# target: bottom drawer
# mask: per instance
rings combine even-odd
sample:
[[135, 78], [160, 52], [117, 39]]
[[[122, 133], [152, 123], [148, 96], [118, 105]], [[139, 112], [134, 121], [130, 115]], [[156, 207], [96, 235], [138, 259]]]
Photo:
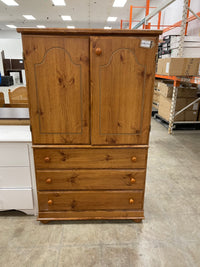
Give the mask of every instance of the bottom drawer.
[[143, 209], [143, 202], [144, 190], [127, 190], [125, 191], [87, 191], [65, 192], [61, 191], [55, 192], [38, 192], [39, 211], [43, 211], [70, 210], [76, 211], [93, 210], [122, 210]]
[[19, 209], [17, 210], [29, 209], [33, 209], [33, 204], [32, 189], [0, 189], [0, 210]]

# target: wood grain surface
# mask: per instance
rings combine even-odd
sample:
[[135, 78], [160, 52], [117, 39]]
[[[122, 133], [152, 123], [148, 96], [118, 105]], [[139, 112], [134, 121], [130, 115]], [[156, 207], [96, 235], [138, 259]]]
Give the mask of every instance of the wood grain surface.
[[[107, 168], [112, 168], [116, 169], [121, 168], [146, 168], [147, 153], [147, 149], [135, 149], [131, 148], [123, 149], [65, 149], [50, 149], [34, 149], [34, 153], [35, 163], [36, 169], [69, 169], [76, 168], [74, 169], [82, 168], [87, 169], [94, 168], [98, 168], [102, 169]], [[132, 157], [136, 157], [136, 161], [132, 161]], [[49, 160], [45, 161], [48, 156]]]
[[[92, 144], [98, 145], [99, 144], [115, 145], [122, 144], [148, 144], [149, 130], [152, 102], [155, 67], [155, 52], [157, 48], [157, 38], [145, 38], [151, 43], [151, 47], [147, 48], [142, 47], [142, 38], [132, 37], [127, 38], [123, 37], [90, 37], [91, 42], [90, 47], [90, 62], [91, 92], [92, 105], [91, 109], [92, 113]], [[102, 49], [101, 55], [96, 55], [96, 49]]]
[[25, 67], [27, 79], [29, 97], [30, 101], [30, 111], [32, 130], [33, 144], [89, 144], [89, 55], [89, 43], [88, 38], [76, 38], [52, 37], [24, 36], [23, 40]]
[[106, 190], [119, 189], [144, 189], [145, 181], [145, 177], [146, 171], [142, 169], [143, 170], [114, 170], [110, 169], [104, 170], [100, 170], [53, 170], [49, 171], [43, 170], [36, 170], [37, 182], [37, 189], [40, 190], [91, 190], [98, 189], [102, 190], [108, 189]]
[[[132, 191], [134, 190], [115, 191], [109, 190], [111, 191], [79, 191], [69, 192], [71, 191], [66, 192], [60, 191], [54, 192], [48, 191], [50, 192], [38, 192], [39, 208], [40, 211], [69, 210], [80, 211], [88, 210], [111, 210], [138, 209], [142, 209], [143, 205], [143, 194], [144, 194], [143, 190], [138, 190]], [[130, 203], [130, 199], [133, 199], [134, 201], [131, 205]], [[51, 199], [52, 203], [50, 206], [48, 203]]]

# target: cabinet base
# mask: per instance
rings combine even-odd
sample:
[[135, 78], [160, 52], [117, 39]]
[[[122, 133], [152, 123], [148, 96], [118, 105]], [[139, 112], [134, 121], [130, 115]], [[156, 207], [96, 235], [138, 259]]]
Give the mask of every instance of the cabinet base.
[[73, 211], [61, 212], [57, 211], [59, 212], [39, 212], [39, 215], [37, 220], [43, 223], [47, 223], [50, 221], [78, 220], [128, 220], [132, 220], [137, 223], [140, 223], [144, 218], [144, 211]]

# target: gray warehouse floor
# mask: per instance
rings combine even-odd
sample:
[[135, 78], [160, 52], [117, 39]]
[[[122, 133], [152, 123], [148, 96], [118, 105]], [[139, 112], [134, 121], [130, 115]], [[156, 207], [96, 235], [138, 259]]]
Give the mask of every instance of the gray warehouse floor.
[[34, 216], [19, 216], [18, 212], [0, 212], [0, 266], [38, 266], [44, 266], [89, 267], [102, 266], [124, 267], [128, 266], [155, 267], [167, 266], [171, 267], [200, 266], [200, 133], [196, 131], [184, 132], [175, 132], [174, 136], [169, 136], [166, 129], [152, 119], [152, 127], [149, 154], [145, 204], [145, 213], [146, 219], [140, 224], [120, 221], [114, 222], [109, 221], [103, 222], [69, 222], [59, 223], [55, 222], [45, 225], [38, 222]]

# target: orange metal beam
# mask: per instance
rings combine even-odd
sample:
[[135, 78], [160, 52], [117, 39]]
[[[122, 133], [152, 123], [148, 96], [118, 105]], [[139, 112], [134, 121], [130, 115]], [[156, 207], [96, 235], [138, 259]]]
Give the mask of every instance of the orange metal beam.
[[193, 76], [195, 77], [190, 76], [192, 77], [183, 77], [171, 76], [167, 76], [163, 75], [155, 74], [155, 77], [158, 78], [166, 79], [175, 81], [176, 82], [186, 82], [196, 84], [200, 84], [200, 79], [197, 75], [197, 77]]
[[131, 29], [132, 23], [132, 14], [133, 6], [131, 4], [130, 8], [130, 12], [129, 21], [129, 29]]
[[[186, 22], [185, 33], [186, 36], [187, 34], [188, 22]], [[189, 8], [187, 11], [187, 20], [189, 16]], [[188, 7], [190, 7], [190, 0], [188, 0]]]
[[157, 29], [160, 29], [161, 15], [161, 10], [158, 15], [158, 24]]
[[[183, 20], [179, 21], [171, 26], [164, 29], [163, 28], [163, 33], [173, 29], [177, 27], [180, 27], [182, 22], [182, 21]], [[187, 22], [188, 22], [192, 21], [196, 19], [197, 18], [193, 15], [194, 16], [190, 16], [187, 20]], [[196, 16], [200, 16], [200, 12], [196, 13], [198, 15]]]
[[121, 18], [120, 29], [122, 29], [123, 24], [123, 20]]
[[[146, 0], [146, 7], [145, 16], [149, 15], [149, 12], [150, 0]], [[146, 24], [145, 27], [146, 29], [150, 29], [150, 25], [149, 22], [147, 26]]]

